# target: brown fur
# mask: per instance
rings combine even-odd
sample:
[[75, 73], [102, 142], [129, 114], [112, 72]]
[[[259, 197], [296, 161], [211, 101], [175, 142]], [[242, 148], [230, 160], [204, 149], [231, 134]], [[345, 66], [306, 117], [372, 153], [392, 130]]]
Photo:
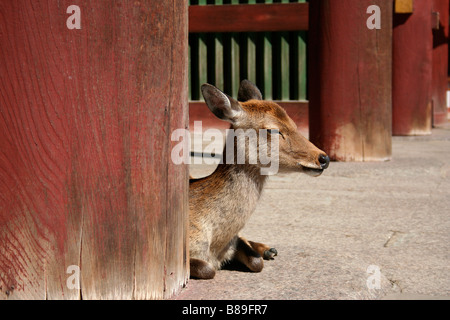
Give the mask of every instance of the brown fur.
[[[208, 177], [190, 180], [189, 199], [190, 223], [190, 240], [191, 276], [196, 278], [207, 279], [214, 277], [216, 270], [220, 269], [225, 262], [234, 259], [239, 261], [248, 267], [250, 271], [259, 272], [263, 267], [263, 259], [271, 259], [277, 254], [276, 250], [266, 245], [246, 240], [238, 235], [253, 212], [261, 195], [267, 176], [260, 175], [260, 164], [219, 164], [216, 170]], [[202, 90], [209, 108], [217, 116], [222, 119], [231, 122], [233, 129], [278, 129], [282, 135], [279, 139], [279, 169], [288, 171], [305, 172], [314, 175], [321, 175], [321, 165], [317, 157], [325, 154], [302, 136], [298, 132], [296, 125], [281, 107], [274, 102], [257, 100], [261, 96], [258, 89], [248, 82], [242, 83], [240, 91], [245, 97], [257, 97], [241, 103], [231, 98], [227, 97], [217, 89], [209, 85], [205, 85]], [[224, 148], [223, 159], [226, 157]], [[248, 150], [244, 153], [248, 156]]]

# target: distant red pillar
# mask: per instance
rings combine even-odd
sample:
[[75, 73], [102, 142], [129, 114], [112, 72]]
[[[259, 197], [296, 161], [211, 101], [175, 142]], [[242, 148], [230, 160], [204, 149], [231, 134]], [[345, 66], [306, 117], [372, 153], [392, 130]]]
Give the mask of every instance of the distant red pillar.
[[[329, 154], [332, 159], [346, 161], [358, 161], [385, 160], [391, 158], [391, 70], [392, 40], [392, 20], [393, 4], [392, 0], [311, 0], [310, 5], [309, 50], [309, 92], [310, 108], [309, 112], [310, 140]], [[380, 7], [381, 29], [369, 29], [366, 24], [371, 14], [366, 11], [371, 4]]]
[[432, 90], [433, 114], [433, 125], [439, 125], [447, 122], [447, 106], [446, 95], [448, 79], [448, 54], [449, 20], [449, 0], [433, 0], [433, 5], [432, 9], [434, 14], [432, 24], [433, 22], [433, 49]]
[[392, 117], [394, 135], [418, 135], [431, 133], [432, 119], [432, 102], [431, 98], [432, 70], [432, 49], [433, 39], [431, 22], [433, 1], [427, 0], [414, 0], [413, 13], [394, 14], [393, 47], [393, 93]]

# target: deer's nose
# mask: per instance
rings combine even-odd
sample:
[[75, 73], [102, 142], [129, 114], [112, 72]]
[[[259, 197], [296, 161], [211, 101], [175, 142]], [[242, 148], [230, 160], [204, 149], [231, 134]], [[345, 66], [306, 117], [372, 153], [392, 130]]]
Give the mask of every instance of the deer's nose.
[[321, 167], [321, 169], [326, 169], [329, 165], [330, 159], [327, 155], [321, 154], [318, 159]]

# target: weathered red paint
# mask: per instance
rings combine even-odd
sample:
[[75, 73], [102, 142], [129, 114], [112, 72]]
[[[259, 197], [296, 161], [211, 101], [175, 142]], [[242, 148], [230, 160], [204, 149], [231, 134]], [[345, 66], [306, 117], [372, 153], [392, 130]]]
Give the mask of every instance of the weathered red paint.
[[[385, 160], [391, 158], [391, 47], [393, 2], [389, 0], [372, 1], [366, 0], [315, 0], [310, 2], [309, 53], [309, 118], [310, 140], [334, 160], [353, 161]], [[366, 23], [371, 14], [366, 14], [367, 8], [372, 5], [380, 6], [381, 29], [368, 29]]]
[[[178, 291], [188, 275], [186, 238], [188, 174], [186, 166], [175, 166], [170, 159], [171, 146], [170, 134], [174, 129], [188, 127], [187, 116], [187, 1], [93, 1], [81, 0], [76, 3], [81, 9], [81, 30], [66, 28], [67, 8], [73, 1], [0, 1], [0, 190], [0, 298], [53, 299], [57, 298], [74, 299], [111, 298], [162, 298]], [[70, 264], [81, 267], [81, 291], [66, 288], [67, 268]]]
[[447, 113], [448, 115], [446, 98], [448, 69], [448, 52], [449, 30], [449, 0], [433, 0], [432, 11], [439, 14], [433, 18], [437, 19], [431, 22], [436, 24], [433, 30], [433, 50], [432, 91], [433, 113], [433, 125], [439, 125], [447, 122]]
[[213, 6], [195, 5], [189, 6], [189, 32], [250, 32], [308, 30], [308, 3], [284, 3], [282, 4], [253, 4], [227, 5]]
[[393, 42], [393, 94], [392, 116], [393, 118], [393, 135], [418, 135], [431, 133], [432, 115], [431, 89], [432, 77], [432, 27], [431, 23], [432, 19], [432, 1], [428, 0], [414, 0], [414, 10], [412, 14], [395, 14], [394, 19]]

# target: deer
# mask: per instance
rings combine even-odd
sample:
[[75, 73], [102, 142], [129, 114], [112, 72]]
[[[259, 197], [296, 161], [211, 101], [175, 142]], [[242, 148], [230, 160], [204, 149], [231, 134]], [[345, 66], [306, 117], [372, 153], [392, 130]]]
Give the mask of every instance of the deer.
[[[260, 170], [264, 165], [260, 163], [227, 163], [221, 161], [213, 173], [203, 178], [189, 180], [189, 238], [190, 276], [194, 279], [213, 279], [217, 271], [230, 261], [237, 261], [253, 272], [261, 272], [264, 264], [263, 260], [273, 260], [278, 253], [276, 249], [265, 244], [247, 240], [239, 234], [255, 209], [269, 175], [262, 175]], [[305, 173], [312, 176], [320, 176], [329, 165], [330, 157], [300, 134], [294, 121], [289, 117], [284, 109], [275, 102], [262, 99], [261, 91], [251, 81], [243, 80], [240, 84], [237, 101], [211, 84], [202, 84], [201, 91], [207, 106], [216, 117], [229, 123], [232, 130], [242, 129], [267, 130], [267, 144], [278, 137], [278, 164], [280, 172]], [[245, 148], [249, 151], [248, 144], [241, 145], [235, 144], [234, 148]], [[222, 156], [225, 160], [226, 144]], [[247, 152], [243, 152], [248, 160]]]

